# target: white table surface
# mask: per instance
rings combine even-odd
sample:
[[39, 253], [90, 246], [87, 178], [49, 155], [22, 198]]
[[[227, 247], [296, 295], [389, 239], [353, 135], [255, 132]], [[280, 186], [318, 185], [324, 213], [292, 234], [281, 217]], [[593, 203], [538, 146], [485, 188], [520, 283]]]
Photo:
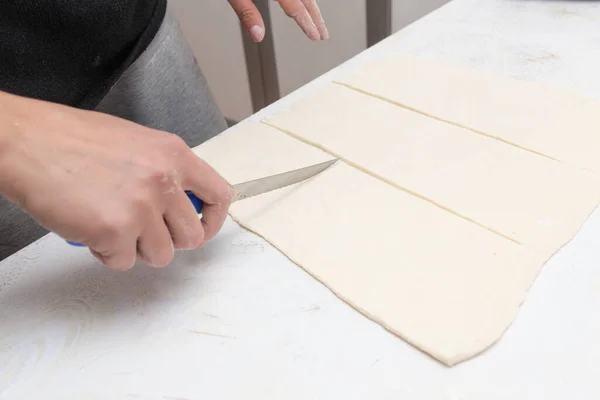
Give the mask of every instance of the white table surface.
[[[548, 262], [530, 292], [514, 324], [499, 343], [479, 357], [448, 369], [350, 308], [263, 240], [228, 221], [217, 239], [199, 251], [179, 254], [176, 262], [164, 271], [138, 266], [126, 274], [102, 269], [85, 250], [71, 247], [51, 234], [0, 264], [0, 399], [40, 398], [49, 399], [331, 399], [600, 399], [600, 211], [595, 214], [572, 242]], [[394, 55], [410, 55], [451, 60], [522, 79], [535, 80], [600, 98], [600, 5], [593, 2], [514, 0], [455, 0], [251, 118], [255, 119], [273, 113], [330, 81], [332, 77], [364, 61]]]

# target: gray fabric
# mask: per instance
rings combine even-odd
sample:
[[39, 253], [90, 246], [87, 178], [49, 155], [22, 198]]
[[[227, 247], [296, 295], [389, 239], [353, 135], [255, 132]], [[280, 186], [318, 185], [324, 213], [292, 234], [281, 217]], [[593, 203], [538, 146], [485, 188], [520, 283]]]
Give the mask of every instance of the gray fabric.
[[[178, 134], [192, 147], [202, 143], [226, 129], [226, 123], [218, 107], [189, 47], [184, 38], [174, 17], [168, 12], [158, 33], [148, 48], [126, 71], [99, 105], [96, 110], [136, 122], [149, 127]], [[43, 236], [48, 232], [41, 227], [26, 213], [0, 197], [0, 260], [5, 258]]]
[[124, 74], [99, 105], [97, 110], [136, 122], [146, 126], [177, 134], [183, 138], [189, 146], [193, 147], [207, 140], [226, 129], [226, 123], [197, 64], [195, 59], [184, 38], [175, 19], [168, 11], [163, 24], [156, 37], [147, 50]]

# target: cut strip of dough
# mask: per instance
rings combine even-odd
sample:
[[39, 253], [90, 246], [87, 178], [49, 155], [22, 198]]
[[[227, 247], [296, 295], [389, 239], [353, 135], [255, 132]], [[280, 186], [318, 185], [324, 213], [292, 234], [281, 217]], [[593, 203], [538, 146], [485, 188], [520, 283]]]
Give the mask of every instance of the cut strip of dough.
[[331, 160], [335, 157], [315, 147], [305, 144], [290, 136], [264, 124], [247, 122], [242, 122], [199, 146], [193, 149], [194, 153], [203, 159], [219, 172], [229, 183], [236, 184], [313, 165]]
[[543, 261], [526, 248], [361, 172], [341, 162], [294, 190], [261, 214], [254, 213], [265, 201], [261, 196], [243, 201], [232, 215], [242, 225], [264, 237], [340, 297], [370, 318], [447, 365], [451, 365], [471, 357], [484, 350], [499, 338], [512, 321]]
[[[331, 155], [312, 146], [303, 143], [273, 128], [258, 123], [248, 122], [242, 122], [192, 150], [219, 172], [229, 183], [236, 184], [313, 165], [333, 159]], [[243, 210], [246, 215], [262, 212], [269, 209], [271, 205], [281, 200], [295, 189], [297, 185], [282, 190], [269, 193], [260, 197], [261, 201], [252, 203], [242, 202], [235, 203], [231, 206], [230, 213], [234, 216], [237, 210]], [[257, 208], [249, 210], [253, 205]]]
[[550, 255], [571, 239], [600, 201], [600, 185], [595, 175], [473, 132], [423, 115], [339, 85], [332, 84], [265, 122], [326, 150], [393, 184], [520, 243], [532, 246]]
[[353, 73], [336, 80], [341, 83], [357, 89], [443, 120], [451, 122], [500, 139], [516, 145], [600, 174], [600, 134], [600, 103], [596, 100], [536, 83], [522, 81], [446, 62], [421, 59], [399, 58], [373, 62], [362, 66]]

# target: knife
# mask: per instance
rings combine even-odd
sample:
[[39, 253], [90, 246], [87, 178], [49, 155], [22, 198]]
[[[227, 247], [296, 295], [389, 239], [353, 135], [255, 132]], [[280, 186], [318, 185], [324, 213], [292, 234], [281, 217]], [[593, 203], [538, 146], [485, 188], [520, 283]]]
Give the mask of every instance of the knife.
[[[317, 175], [330, 167], [336, 163], [339, 159], [335, 159], [329, 161], [298, 169], [266, 177], [237, 184], [233, 186], [233, 196], [232, 203], [259, 195], [299, 183]], [[188, 197], [194, 206], [197, 213], [201, 214], [204, 202], [190, 191], [185, 191]], [[81, 247], [85, 247], [85, 245], [75, 242], [67, 241], [70, 245]]]

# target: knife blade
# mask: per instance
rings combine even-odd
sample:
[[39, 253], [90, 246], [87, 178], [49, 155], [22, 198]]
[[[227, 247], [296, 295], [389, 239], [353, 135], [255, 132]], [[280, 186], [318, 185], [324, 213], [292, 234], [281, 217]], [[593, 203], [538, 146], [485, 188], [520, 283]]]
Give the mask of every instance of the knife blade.
[[[329, 161], [294, 170], [233, 185], [234, 197], [233, 195], [232, 203], [296, 184], [315, 176], [324, 171], [336, 163], [339, 159], [334, 159]], [[185, 191], [188, 197], [194, 206], [199, 215], [202, 211], [204, 202], [190, 191]], [[70, 245], [81, 247], [85, 247], [85, 245], [75, 242], [67, 241]]]
[[[237, 184], [233, 186], [234, 196], [233, 195], [232, 203], [276, 190], [304, 181], [326, 170], [339, 160], [335, 159], [329, 161], [294, 170], [266, 177]], [[188, 191], [186, 193], [194, 205], [198, 213], [200, 214], [204, 203], [192, 193]]]

